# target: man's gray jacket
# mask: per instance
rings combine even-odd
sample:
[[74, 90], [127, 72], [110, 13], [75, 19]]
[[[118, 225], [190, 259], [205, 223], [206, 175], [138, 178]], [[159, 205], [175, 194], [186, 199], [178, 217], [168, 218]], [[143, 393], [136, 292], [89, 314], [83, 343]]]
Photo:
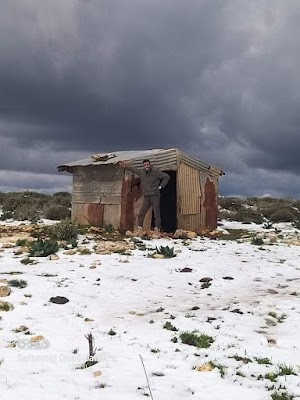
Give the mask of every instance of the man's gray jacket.
[[157, 168], [153, 167], [147, 172], [142, 167], [141, 169], [130, 166], [125, 166], [129, 171], [139, 176], [142, 189], [144, 196], [160, 195], [160, 191], [159, 186], [163, 188], [169, 183], [170, 177], [168, 174], [161, 171]]

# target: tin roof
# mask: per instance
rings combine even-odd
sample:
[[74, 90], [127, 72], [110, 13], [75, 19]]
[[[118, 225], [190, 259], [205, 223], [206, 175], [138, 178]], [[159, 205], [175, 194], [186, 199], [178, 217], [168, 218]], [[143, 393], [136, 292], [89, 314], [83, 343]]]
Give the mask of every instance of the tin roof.
[[150, 150], [144, 150], [122, 151], [112, 152], [92, 155], [88, 158], [64, 164], [57, 167], [59, 172], [66, 171], [72, 172], [72, 168], [82, 166], [117, 164], [121, 161], [131, 160], [134, 166], [139, 166], [145, 158], [149, 158], [154, 163], [156, 167], [161, 168], [167, 165], [177, 165], [181, 160], [197, 169], [204, 170], [211, 173], [213, 175], [224, 175], [224, 172], [220, 169], [202, 161], [177, 149], [154, 149]]

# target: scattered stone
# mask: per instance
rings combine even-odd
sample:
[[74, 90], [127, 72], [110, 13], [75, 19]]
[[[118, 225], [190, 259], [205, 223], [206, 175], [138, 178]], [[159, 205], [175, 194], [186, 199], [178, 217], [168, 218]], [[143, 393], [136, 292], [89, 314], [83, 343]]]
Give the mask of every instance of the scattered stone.
[[215, 367], [213, 364], [209, 362], [195, 368], [197, 371], [202, 372], [208, 372], [212, 371]]
[[76, 254], [76, 250], [74, 249], [69, 249], [71, 250], [67, 250], [62, 254], [69, 255], [75, 255]]
[[14, 331], [17, 333], [19, 333], [28, 331], [30, 329], [27, 327], [22, 325]]
[[93, 371], [93, 375], [95, 378], [101, 376], [102, 374], [103, 373], [99, 370], [94, 372]]
[[49, 260], [54, 260], [52, 261], [56, 260], [54, 261], [59, 260], [59, 256], [56, 254], [52, 254], [49, 256]]
[[10, 243], [5, 243], [2, 245], [2, 249], [9, 249], [14, 247], [14, 245]]
[[222, 278], [225, 280], [234, 280], [234, 278], [229, 276], [226, 276]]
[[68, 302], [70, 302], [68, 301], [70, 300], [65, 297], [59, 296], [55, 296], [57, 297], [51, 297], [49, 301], [56, 304], [66, 304]]
[[206, 322], [210, 323], [218, 319], [214, 317], [207, 317], [207, 321]]
[[245, 313], [243, 312], [239, 309], [237, 309], [239, 308], [235, 309], [230, 312], [235, 313], [242, 315]]
[[158, 313], [159, 312], [163, 312], [164, 310], [165, 309], [161, 307], [157, 309], [156, 312]]
[[23, 249], [19, 249], [15, 251], [14, 250], [14, 255], [19, 256], [17, 255], [22, 255], [25, 251]]
[[165, 258], [163, 254], [160, 254], [156, 253], [152, 255], [151, 258], [158, 259], [164, 259]]
[[187, 267], [185, 267], [178, 272], [192, 272], [193, 270], [194, 269]]
[[279, 292], [274, 289], [268, 289], [268, 291], [267, 289], [268, 293], [273, 294], [278, 294]]
[[152, 375], [154, 376], [161, 377], [165, 376], [165, 374], [161, 372], [153, 372]]
[[94, 320], [93, 319], [85, 318], [84, 321], [87, 322], [93, 322]]
[[41, 341], [45, 339], [44, 336], [40, 335], [36, 336], [35, 336], [31, 338], [31, 342], [37, 342]]
[[100, 241], [95, 249], [95, 253], [105, 255], [115, 253], [123, 254], [127, 255], [126, 254], [130, 255], [130, 251], [135, 249], [135, 247], [134, 243], [130, 242], [129, 243], [125, 241]]
[[200, 309], [200, 307], [199, 306], [195, 306], [190, 309], [193, 311], [195, 311]]
[[214, 279], [209, 277], [205, 277], [203, 278], [202, 278], [198, 281], [202, 283], [207, 283], [212, 281]]
[[266, 316], [265, 321], [268, 326], [275, 326], [277, 325], [277, 321], [273, 318], [271, 317], [267, 317]]
[[211, 285], [211, 283], [209, 282], [203, 282], [201, 286], [201, 289], [206, 289], [210, 287]]
[[173, 237], [176, 239], [195, 239], [197, 236], [196, 232], [190, 231], [186, 231], [181, 229], [177, 229], [175, 232]]
[[10, 295], [11, 293], [11, 291], [10, 287], [6, 286], [0, 286], [0, 297], [6, 297]]
[[271, 338], [267, 338], [267, 340], [268, 344], [272, 345], [276, 345], [277, 341], [275, 339]]

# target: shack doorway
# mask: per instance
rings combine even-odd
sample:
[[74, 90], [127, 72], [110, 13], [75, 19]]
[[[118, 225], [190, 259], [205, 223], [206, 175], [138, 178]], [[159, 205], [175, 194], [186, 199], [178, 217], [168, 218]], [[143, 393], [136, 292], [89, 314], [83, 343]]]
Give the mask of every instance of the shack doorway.
[[161, 209], [162, 229], [164, 232], [171, 233], [176, 231], [177, 227], [177, 197], [176, 184], [177, 184], [176, 180], [177, 176], [176, 171], [164, 171], [171, 177], [168, 184], [161, 192]]

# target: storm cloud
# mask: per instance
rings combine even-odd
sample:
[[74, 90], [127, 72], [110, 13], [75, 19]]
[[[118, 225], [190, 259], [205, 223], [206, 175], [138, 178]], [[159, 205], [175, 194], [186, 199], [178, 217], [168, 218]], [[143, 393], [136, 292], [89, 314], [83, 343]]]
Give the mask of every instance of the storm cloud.
[[221, 194], [299, 196], [300, 149], [300, 54], [299, 50], [300, 24], [300, 4], [298, 0], [226, 0], [65, 0], [0, 0], [0, 190], [31, 189], [46, 191], [70, 189], [71, 178], [55, 172], [57, 165], [85, 157], [95, 152], [116, 150], [177, 147], [225, 170], [227, 175], [221, 179]]

